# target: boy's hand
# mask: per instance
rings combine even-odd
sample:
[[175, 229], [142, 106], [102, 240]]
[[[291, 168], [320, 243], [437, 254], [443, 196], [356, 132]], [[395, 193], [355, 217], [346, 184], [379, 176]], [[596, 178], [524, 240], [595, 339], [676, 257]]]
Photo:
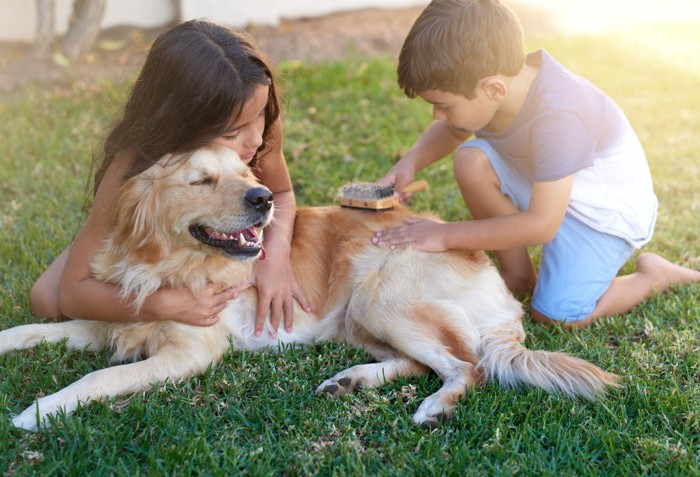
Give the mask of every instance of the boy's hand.
[[424, 218], [410, 218], [405, 220], [405, 224], [378, 232], [377, 231], [372, 239], [372, 243], [378, 246], [384, 246], [394, 249], [403, 249], [409, 246], [415, 249], [428, 252], [443, 252], [447, 250], [443, 238], [444, 223]]
[[407, 185], [412, 182], [415, 176], [415, 171], [412, 166], [403, 164], [399, 162], [384, 176], [376, 181], [378, 184], [388, 186], [393, 186], [394, 190], [398, 193], [399, 200], [403, 201], [410, 197], [411, 193], [401, 194], [400, 191]]

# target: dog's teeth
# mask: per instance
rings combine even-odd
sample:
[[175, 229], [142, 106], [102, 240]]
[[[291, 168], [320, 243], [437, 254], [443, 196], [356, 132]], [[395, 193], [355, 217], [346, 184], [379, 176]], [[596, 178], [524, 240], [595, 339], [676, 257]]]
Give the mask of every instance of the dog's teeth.
[[241, 247], [246, 246], [247, 244], [244, 237], [243, 233], [239, 233], [238, 242]]

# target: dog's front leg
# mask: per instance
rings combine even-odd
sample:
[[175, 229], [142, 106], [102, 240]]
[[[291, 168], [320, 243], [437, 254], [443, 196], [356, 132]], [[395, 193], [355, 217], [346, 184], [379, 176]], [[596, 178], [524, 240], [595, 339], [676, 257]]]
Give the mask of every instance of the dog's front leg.
[[173, 382], [205, 371], [215, 356], [210, 354], [208, 359], [192, 357], [197, 354], [181, 347], [169, 346], [160, 349], [158, 353], [147, 359], [139, 362], [115, 366], [90, 373], [67, 387], [51, 395], [41, 398], [11, 421], [17, 427], [32, 431], [38, 430], [39, 425], [47, 425], [47, 416], [63, 409], [67, 414], [75, 411], [80, 403], [87, 404], [92, 401], [113, 397], [146, 389], [153, 384], [169, 380]]
[[97, 351], [103, 348], [106, 343], [108, 325], [102, 322], [83, 320], [73, 320], [55, 323], [23, 325], [0, 331], [0, 355], [15, 350], [31, 348], [43, 341], [51, 343], [57, 343], [67, 338], [67, 347], [74, 349], [82, 349], [86, 348], [92, 351]]

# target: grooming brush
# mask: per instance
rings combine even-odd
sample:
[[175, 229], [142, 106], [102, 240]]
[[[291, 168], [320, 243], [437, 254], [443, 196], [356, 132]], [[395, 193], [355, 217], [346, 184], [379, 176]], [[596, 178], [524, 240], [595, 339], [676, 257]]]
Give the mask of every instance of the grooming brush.
[[[363, 209], [376, 210], [380, 210], [391, 209], [399, 204], [399, 199], [395, 195], [395, 191], [393, 186], [386, 186], [375, 183], [367, 182], [356, 182], [344, 185], [339, 192], [341, 206]], [[407, 185], [401, 192], [404, 193], [411, 193], [421, 191], [427, 188], [428, 183], [424, 180], [418, 180]]]

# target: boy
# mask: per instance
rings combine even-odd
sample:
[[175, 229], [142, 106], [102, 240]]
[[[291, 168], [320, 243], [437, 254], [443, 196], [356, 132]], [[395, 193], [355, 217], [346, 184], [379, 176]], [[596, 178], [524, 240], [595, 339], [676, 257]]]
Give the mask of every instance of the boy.
[[[600, 89], [564, 68], [543, 50], [524, 55], [522, 28], [514, 14], [497, 0], [433, 0], [416, 20], [404, 43], [399, 57], [398, 82], [408, 97], [418, 96], [433, 105], [434, 122], [397, 164], [378, 182], [402, 190], [418, 171], [454, 151], [454, 174], [474, 221], [443, 223], [420, 219], [409, 221], [404, 225], [376, 233], [374, 244], [400, 248], [409, 246], [426, 251], [441, 251], [454, 248], [494, 250], [503, 278], [513, 292], [533, 293], [531, 314], [535, 321], [584, 327], [598, 318], [628, 311], [654, 292], [660, 293], [672, 285], [700, 281], [700, 272], [670, 263], [656, 254], [639, 255], [635, 274], [615, 277], [634, 251], [650, 240], [656, 217], [657, 204], [646, 159], [640, 143], [623, 113]], [[534, 270], [526, 247], [544, 243], [539, 275]], [[463, 143], [474, 133], [477, 139]]]

